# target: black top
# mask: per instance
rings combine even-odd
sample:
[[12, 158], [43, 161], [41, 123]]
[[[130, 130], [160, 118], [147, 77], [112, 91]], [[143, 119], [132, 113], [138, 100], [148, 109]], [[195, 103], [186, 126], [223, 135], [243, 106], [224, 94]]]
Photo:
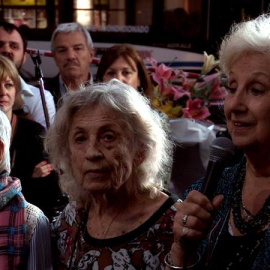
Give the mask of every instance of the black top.
[[247, 270], [252, 268], [262, 242], [265, 236], [265, 231], [260, 233], [242, 236], [231, 236], [227, 230], [225, 236], [222, 240], [217, 246], [217, 248], [211, 264], [212, 268], [210, 269], [227, 270], [234, 270], [243, 269]]
[[27, 201], [39, 207], [50, 220], [54, 214], [54, 210], [53, 209], [62, 193], [59, 186], [59, 177], [56, 171], [54, 171], [46, 177], [40, 178], [32, 178], [34, 168], [38, 163], [47, 159], [47, 158], [44, 152], [43, 141], [43, 137], [45, 134], [45, 130], [43, 126], [36, 122], [17, 116], [17, 122], [14, 131], [14, 136], [12, 140], [10, 148], [11, 164], [11, 170], [10, 175], [19, 178], [21, 181], [22, 187], [22, 191]]
[[53, 96], [56, 108], [58, 107], [57, 105], [59, 100], [61, 97], [60, 87], [59, 80], [59, 73], [58, 75], [44, 82], [44, 88], [49, 91], [52, 95]]

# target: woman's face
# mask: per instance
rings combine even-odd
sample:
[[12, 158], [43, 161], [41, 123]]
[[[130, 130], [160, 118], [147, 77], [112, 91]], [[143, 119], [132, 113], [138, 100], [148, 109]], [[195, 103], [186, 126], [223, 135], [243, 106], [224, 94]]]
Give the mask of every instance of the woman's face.
[[229, 89], [225, 101], [225, 113], [227, 120], [228, 129], [235, 145], [243, 149], [259, 149], [260, 146], [270, 146], [270, 65], [270, 56], [263, 54], [249, 54], [243, 56], [232, 64], [228, 79], [228, 85]]
[[132, 64], [132, 67], [123, 57], [119, 57], [119, 58], [115, 60], [111, 66], [107, 69], [102, 79], [106, 82], [110, 81], [111, 79], [115, 78], [122, 82], [130, 85], [137, 90], [140, 85], [140, 81], [137, 68], [135, 63], [130, 57], [129, 59]]
[[75, 178], [84, 189], [92, 192], [103, 192], [112, 189], [116, 190], [130, 179], [132, 175], [134, 159], [135, 157], [132, 136], [123, 121], [119, 120], [119, 115], [114, 112], [107, 109], [103, 106], [91, 106], [91, 108], [86, 108], [74, 115], [70, 129], [68, 140], [70, 150], [72, 171]]
[[8, 75], [6, 78], [1, 80], [0, 83], [0, 104], [2, 108], [2, 110], [8, 117], [11, 121], [12, 113], [12, 109], [15, 99], [16, 94], [16, 90], [15, 85]]

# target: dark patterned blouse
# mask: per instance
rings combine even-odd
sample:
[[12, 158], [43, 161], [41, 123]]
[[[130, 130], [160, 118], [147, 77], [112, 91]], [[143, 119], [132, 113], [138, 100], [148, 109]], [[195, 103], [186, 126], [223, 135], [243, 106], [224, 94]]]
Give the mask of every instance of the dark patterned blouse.
[[165, 255], [169, 252], [173, 241], [173, 232], [172, 230], [174, 218], [176, 211], [174, 204], [178, 199], [174, 196], [170, 196], [162, 206], [143, 224], [136, 229], [128, 233], [118, 237], [109, 239], [97, 239], [90, 236], [87, 232], [85, 224], [88, 217], [85, 211], [76, 208], [75, 204], [69, 204], [62, 213], [56, 222], [52, 225], [53, 233], [56, 238], [58, 255], [57, 259], [58, 269], [74, 269], [78, 270], [91, 269], [131, 269], [157, 269], [165, 269], [164, 260]]
[[[224, 195], [223, 201], [215, 216], [209, 235], [204, 239], [199, 249], [202, 259], [200, 263], [193, 269], [208, 270], [236, 270], [240, 269], [251, 270], [270, 270], [270, 227], [265, 231], [254, 235], [248, 234], [245, 236], [232, 236], [229, 232], [229, 224], [228, 219], [233, 199], [235, 195], [235, 188], [241, 171], [245, 170], [246, 158], [244, 157], [236, 166], [228, 167], [224, 170], [221, 178], [217, 179], [218, 183], [214, 196], [220, 194]], [[192, 189], [201, 190], [204, 179], [201, 179], [193, 184], [190, 189], [186, 190], [185, 198]]]

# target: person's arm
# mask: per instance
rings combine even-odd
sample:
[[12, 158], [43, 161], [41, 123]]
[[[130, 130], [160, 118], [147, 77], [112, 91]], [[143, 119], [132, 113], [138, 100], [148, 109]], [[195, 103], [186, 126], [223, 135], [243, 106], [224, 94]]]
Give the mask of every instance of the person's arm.
[[32, 236], [30, 240], [30, 248], [28, 262], [28, 270], [52, 270], [53, 268], [53, 264], [51, 248], [51, 244], [50, 225], [48, 220], [46, 216], [42, 213], [41, 213], [38, 218], [36, 227]]

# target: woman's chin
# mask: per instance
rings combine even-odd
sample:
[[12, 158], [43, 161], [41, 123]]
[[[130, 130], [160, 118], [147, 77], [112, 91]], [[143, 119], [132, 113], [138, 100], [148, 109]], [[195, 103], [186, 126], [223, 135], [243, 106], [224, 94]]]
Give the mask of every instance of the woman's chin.
[[85, 183], [85, 181], [82, 185], [83, 189], [88, 192], [93, 193], [107, 192], [111, 187], [111, 184], [108, 182], [104, 183], [100, 182], [96, 182], [92, 181], [91, 183]]

